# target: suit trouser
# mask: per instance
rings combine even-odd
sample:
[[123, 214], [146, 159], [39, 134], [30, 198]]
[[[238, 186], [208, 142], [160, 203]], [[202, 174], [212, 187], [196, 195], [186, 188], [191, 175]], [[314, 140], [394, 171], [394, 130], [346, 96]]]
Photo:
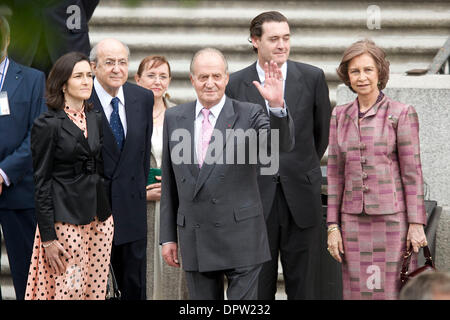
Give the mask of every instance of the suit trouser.
[[288, 300], [309, 299], [315, 299], [314, 282], [318, 265], [320, 225], [307, 228], [299, 228], [294, 221], [283, 192], [281, 184], [277, 184], [277, 187], [272, 209], [266, 221], [270, 249], [272, 258], [273, 259], [263, 264], [259, 279], [258, 299], [267, 300], [274, 300], [277, 289], [278, 269], [278, 261], [279, 253], [282, 266], [286, 292]]
[[17, 300], [23, 300], [24, 298], [27, 282], [36, 228], [36, 222], [35, 209], [12, 210], [8, 209], [0, 209], [0, 223], [3, 231], [13, 282]]
[[257, 299], [258, 283], [258, 278], [261, 268], [261, 264], [258, 265], [208, 272], [186, 271], [186, 277], [189, 295], [190, 300], [224, 300], [224, 277], [226, 277], [228, 282], [227, 293], [227, 300], [253, 300]]
[[113, 245], [112, 250], [111, 261], [119, 289], [122, 294], [122, 300], [146, 300], [146, 239], [142, 239], [136, 241], [118, 245]]

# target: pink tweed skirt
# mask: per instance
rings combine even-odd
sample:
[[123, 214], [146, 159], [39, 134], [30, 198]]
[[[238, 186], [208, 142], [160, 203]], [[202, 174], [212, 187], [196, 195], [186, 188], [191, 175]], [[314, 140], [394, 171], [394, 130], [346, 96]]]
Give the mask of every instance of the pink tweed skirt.
[[[347, 214], [341, 214], [341, 225], [344, 248], [344, 257], [342, 266], [343, 278], [343, 296], [344, 300], [372, 299], [377, 300], [394, 300], [398, 298], [400, 287], [400, 273], [403, 256], [406, 250], [406, 241], [408, 226], [406, 212], [387, 215]], [[414, 254], [409, 267], [413, 269], [417, 266], [417, 258]]]

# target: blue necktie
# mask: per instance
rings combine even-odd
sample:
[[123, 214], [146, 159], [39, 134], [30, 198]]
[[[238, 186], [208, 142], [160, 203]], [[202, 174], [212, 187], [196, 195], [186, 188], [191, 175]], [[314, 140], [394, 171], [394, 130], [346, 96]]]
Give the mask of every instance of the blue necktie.
[[111, 102], [112, 108], [113, 106], [113, 111], [110, 118], [110, 126], [112, 130], [114, 136], [116, 140], [117, 145], [120, 151], [122, 151], [123, 144], [124, 140], [124, 130], [120, 119], [118, 110], [119, 104], [119, 99], [116, 97], [114, 97]]

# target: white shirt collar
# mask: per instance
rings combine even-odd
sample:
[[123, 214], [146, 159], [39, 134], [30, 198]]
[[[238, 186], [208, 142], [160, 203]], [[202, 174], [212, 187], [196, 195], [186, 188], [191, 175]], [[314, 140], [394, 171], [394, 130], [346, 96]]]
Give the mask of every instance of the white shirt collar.
[[[256, 63], [256, 67], [258, 76], [260, 80], [260, 82], [262, 85], [265, 81], [265, 74], [263, 69], [260, 65], [259, 60], [259, 58]], [[286, 62], [281, 66], [281, 70], [283, 77], [284, 81], [286, 80], [287, 72], [287, 62]]]
[[[106, 91], [99, 82], [95, 76], [94, 81], [94, 87], [98, 97], [103, 107], [104, 108], [109, 105], [111, 104], [111, 100], [115, 97], [113, 97], [107, 92]], [[125, 103], [123, 90], [123, 86], [121, 86], [118, 92], [116, 97], [120, 100], [120, 103], [125, 107]]]
[[[210, 108], [209, 107], [210, 113], [215, 117], [213, 118], [217, 119], [225, 103], [226, 97], [226, 95], [223, 95], [223, 96], [219, 103]], [[194, 118], [198, 118], [200, 114], [202, 109], [204, 108], [203, 106], [197, 98], [196, 102], [196, 106], [195, 113], [196, 117]]]
[[[3, 69], [5, 66], [5, 74], [9, 64], [9, 60], [8, 57], [4, 57], [6, 58], [0, 63], [0, 75], [2, 74], [3, 70]], [[5, 63], [7, 63], [6, 68], [5, 65]]]
[[0, 79], [4, 80], [0, 82], [2, 82], [0, 85], [0, 89], [1, 91], [4, 85], [6, 76], [9, 66], [9, 59], [7, 56], [0, 64]]

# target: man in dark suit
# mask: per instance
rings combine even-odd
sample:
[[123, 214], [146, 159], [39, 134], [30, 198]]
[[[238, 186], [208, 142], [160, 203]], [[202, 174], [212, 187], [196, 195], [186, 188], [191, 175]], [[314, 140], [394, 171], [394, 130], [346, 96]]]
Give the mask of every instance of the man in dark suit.
[[10, 36], [8, 23], [4, 17], [0, 15], [0, 138], [0, 223], [3, 230], [17, 300], [23, 300], [26, 287], [34, 237], [36, 229], [36, 223], [34, 199], [34, 186], [30, 145], [30, 132], [34, 120], [42, 112], [46, 110], [44, 99], [45, 77], [42, 72], [21, 65], [8, 58], [7, 52]]
[[12, 36], [12, 40], [10, 51], [10, 56], [18, 62], [41, 70], [48, 74], [54, 62], [61, 56], [66, 53], [73, 51], [77, 51], [89, 55], [91, 49], [88, 32], [88, 23], [92, 16], [100, 0], [5, 0], [12, 11], [11, 22]]
[[280, 153], [280, 165], [279, 172], [272, 176], [259, 176], [258, 181], [269, 237], [272, 259], [263, 266], [260, 276], [259, 294], [258, 299], [274, 300], [277, 288], [278, 258], [280, 252], [286, 291], [288, 299], [303, 299], [314, 298], [314, 272], [317, 267], [315, 259], [318, 255], [318, 246], [322, 214], [321, 197], [321, 178], [320, 161], [328, 145], [329, 122], [331, 113], [328, 88], [322, 70], [313, 66], [288, 60], [290, 49], [290, 33], [288, 21], [281, 13], [272, 11], [260, 14], [252, 20], [250, 28], [251, 41], [259, 60], [248, 67], [232, 74], [226, 92], [228, 96], [241, 101], [257, 103], [265, 107], [267, 103], [251, 83], [255, 81], [265, 83], [263, 70], [264, 63], [272, 59], [276, 62], [282, 71], [284, 82], [284, 97], [295, 125], [295, 147], [293, 151]]
[[[224, 93], [229, 78], [226, 60], [221, 52], [209, 47], [196, 53], [192, 59], [190, 79], [198, 97], [197, 101], [180, 105], [166, 111], [163, 138], [161, 221], [160, 238], [164, 260], [171, 266], [180, 267], [178, 256], [178, 243], [180, 247], [183, 268], [185, 272], [190, 299], [224, 299], [224, 275], [228, 280], [227, 297], [232, 300], [257, 299], [257, 281], [262, 262], [270, 260], [270, 255], [261, 200], [259, 196], [257, 182], [258, 162], [251, 162], [249, 150], [258, 145], [261, 151], [262, 132], [271, 133], [271, 128], [279, 131], [279, 142], [271, 135], [282, 150], [291, 150], [294, 144], [294, 128], [282, 96], [282, 84], [281, 75], [275, 63], [266, 65], [267, 82], [265, 88], [258, 87], [262, 95], [266, 97], [271, 107], [269, 117], [257, 104], [243, 103], [226, 97]], [[238, 140], [237, 133], [243, 131], [249, 133], [254, 132], [258, 139]], [[186, 147], [180, 151], [176, 135], [186, 135], [180, 143]], [[246, 154], [244, 161], [236, 161], [240, 154]], [[279, 153], [272, 145], [271, 153]]]
[[152, 120], [153, 104], [153, 92], [127, 82], [129, 51], [128, 47], [116, 39], [105, 39], [98, 43], [91, 51], [90, 58], [92, 67], [95, 75], [93, 92], [90, 100], [95, 108], [103, 112], [103, 129], [104, 133], [103, 144], [104, 173], [106, 178], [107, 190], [111, 200], [111, 205], [115, 228], [112, 255], [112, 263], [123, 300], [145, 300], [146, 284], [146, 236], [147, 232], [146, 213], [146, 181], [150, 166], [151, 139], [153, 124]]

